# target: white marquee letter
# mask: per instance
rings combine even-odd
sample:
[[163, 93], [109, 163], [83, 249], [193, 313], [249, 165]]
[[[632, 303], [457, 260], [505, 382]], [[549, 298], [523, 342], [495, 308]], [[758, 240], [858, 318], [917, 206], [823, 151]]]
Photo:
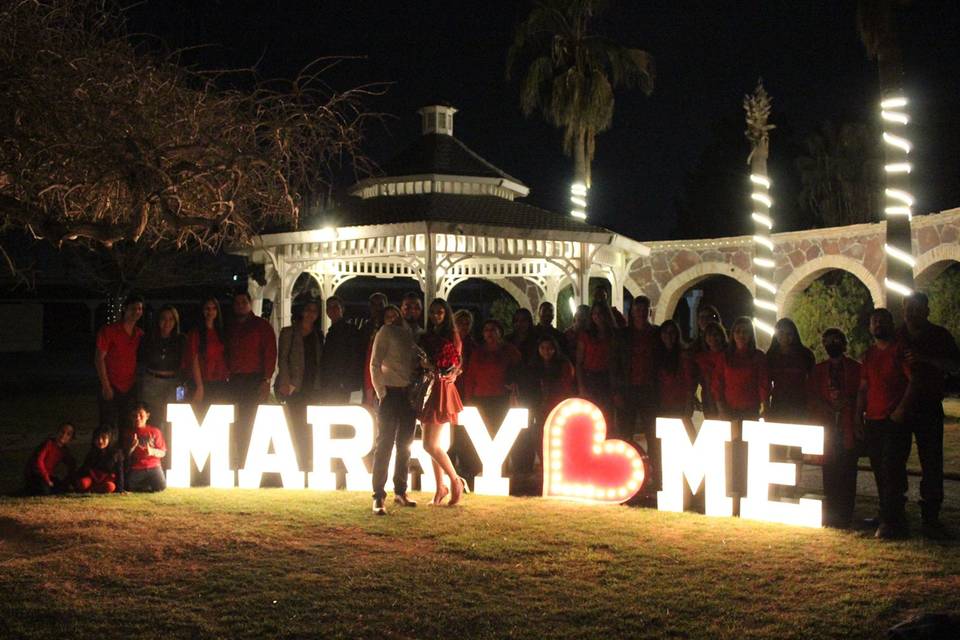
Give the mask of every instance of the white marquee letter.
[[234, 407], [230, 405], [211, 405], [208, 409], [201, 427], [198, 423], [192, 407], [188, 404], [167, 404], [167, 418], [171, 425], [171, 441], [169, 445], [171, 460], [171, 467], [167, 474], [167, 486], [174, 488], [187, 488], [191, 486], [191, 457], [196, 463], [198, 470], [202, 470], [209, 460], [210, 486], [217, 488], [234, 488], [234, 472], [229, 466], [229, 446], [230, 426], [234, 418]]
[[521, 431], [527, 427], [528, 419], [528, 410], [524, 408], [510, 408], [494, 438], [490, 438], [488, 431], [476, 407], [465, 407], [460, 414], [460, 421], [466, 430], [482, 463], [482, 474], [475, 477], [475, 490], [476, 494], [505, 496], [509, 495], [509, 480], [501, 475], [503, 464]]
[[711, 516], [731, 516], [733, 512], [732, 499], [726, 496], [726, 466], [725, 443], [731, 441], [731, 426], [729, 422], [714, 420], [704, 420], [695, 441], [692, 445], [684, 424], [680, 419], [657, 417], [656, 422], [656, 436], [662, 440], [661, 446], [662, 490], [658, 492], [658, 510], [682, 512], [684, 508], [684, 478], [689, 483], [692, 493], [696, 493], [702, 485], [705, 496], [705, 514]]
[[[307, 411], [307, 420], [312, 425], [313, 443], [313, 470], [308, 475], [308, 485], [310, 489], [336, 490], [336, 473], [331, 471], [331, 461], [336, 458], [341, 459], [346, 469], [346, 489], [351, 490], [371, 490], [372, 478], [365, 465], [363, 459], [373, 448], [373, 418], [369, 410], [359, 405], [345, 406], [308, 406]], [[345, 425], [354, 427], [355, 435], [351, 438], [331, 438], [333, 425]]]
[[[260, 405], [256, 414], [244, 468], [239, 470], [239, 487], [245, 488], [259, 489], [263, 473], [268, 472], [280, 473], [284, 489], [304, 489], [304, 473], [299, 470], [284, 410], [281, 405]], [[275, 452], [269, 453], [271, 443]]]
[[798, 504], [769, 500], [769, 485], [774, 484], [795, 486], [796, 468], [795, 463], [770, 462], [770, 445], [799, 446], [803, 454], [823, 455], [824, 428], [819, 426], [748, 421], [743, 421], [743, 440], [748, 443], [748, 471], [747, 494], [741, 501], [741, 517], [745, 518], [812, 527], [822, 527], [822, 505], [820, 500], [800, 499]]

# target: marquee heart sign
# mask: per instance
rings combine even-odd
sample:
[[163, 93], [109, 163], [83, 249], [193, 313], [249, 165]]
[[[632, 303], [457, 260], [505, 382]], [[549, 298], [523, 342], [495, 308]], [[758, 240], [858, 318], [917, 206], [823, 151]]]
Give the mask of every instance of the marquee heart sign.
[[617, 504], [627, 501], [635, 495], [643, 485], [645, 478], [643, 462], [637, 450], [624, 440], [606, 439], [607, 427], [602, 413], [596, 405], [581, 398], [569, 398], [558, 404], [550, 413], [544, 427], [543, 453], [544, 473], [543, 496], [574, 500]]

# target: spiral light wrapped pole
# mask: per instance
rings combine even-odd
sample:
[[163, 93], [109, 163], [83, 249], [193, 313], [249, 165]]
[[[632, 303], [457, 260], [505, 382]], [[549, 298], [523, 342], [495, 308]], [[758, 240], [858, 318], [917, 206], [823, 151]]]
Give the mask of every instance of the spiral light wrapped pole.
[[749, 156], [751, 193], [751, 218], [754, 224], [753, 247], [753, 271], [754, 275], [753, 320], [755, 328], [769, 336], [773, 335], [778, 313], [776, 298], [777, 289], [774, 277], [775, 262], [773, 256], [774, 245], [771, 236], [773, 227], [771, 189], [771, 182], [767, 169], [767, 161], [769, 153], [769, 131], [776, 127], [768, 123], [772, 102], [760, 80], [752, 94], [745, 96], [743, 104], [745, 112], [747, 128], [745, 133], [751, 145], [751, 152]]

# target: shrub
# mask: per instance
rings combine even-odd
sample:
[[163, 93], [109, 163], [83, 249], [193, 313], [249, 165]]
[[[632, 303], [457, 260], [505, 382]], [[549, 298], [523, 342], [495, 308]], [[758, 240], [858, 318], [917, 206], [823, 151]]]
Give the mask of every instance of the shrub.
[[859, 360], [870, 343], [868, 327], [868, 318], [873, 306], [869, 291], [850, 273], [830, 273], [812, 283], [798, 298], [790, 314], [798, 327], [803, 344], [812, 349], [819, 362], [827, 357], [821, 343], [821, 335], [827, 328], [836, 327], [845, 332], [849, 343], [848, 355]]

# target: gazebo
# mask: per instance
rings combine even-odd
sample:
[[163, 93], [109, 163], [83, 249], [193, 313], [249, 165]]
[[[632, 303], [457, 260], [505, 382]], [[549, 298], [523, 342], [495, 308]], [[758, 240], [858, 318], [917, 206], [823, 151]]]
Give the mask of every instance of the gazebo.
[[448, 297], [453, 288], [471, 277], [490, 280], [508, 292], [520, 306], [532, 309], [542, 301], [556, 303], [561, 290], [570, 284], [575, 302], [585, 299], [591, 276], [606, 278], [612, 287], [611, 303], [622, 309], [624, 288], [636, 295], [641, 289], [629, 276], [633, 263], [650, 252], [644, 244], [570, 216], [549, 211], [518, 201], [529, 194], [529, 188], [472, 151], [453, 134], [454, 107], [434, 104], [418, 111], [422, 119], [422, 134], [413, 144], [384, 166], [384, 176], [362, 180], [351, 187], [349, 203], [331, 213], [331, 222], [319, 228], [258, 236], [252, 246], [239, 250], [265, 269], [265, 286], [251, 283], [255, 309], [259, 312], [265, 298], [274, 302], [272, 321], [277, 328], [290, 324], [293, 283], [305, 272], [316, 280], [325, 299], [347, 280], [360, 276], [383, 278], [409, 277], [418, 282], [428, 302], [433, 296]]

